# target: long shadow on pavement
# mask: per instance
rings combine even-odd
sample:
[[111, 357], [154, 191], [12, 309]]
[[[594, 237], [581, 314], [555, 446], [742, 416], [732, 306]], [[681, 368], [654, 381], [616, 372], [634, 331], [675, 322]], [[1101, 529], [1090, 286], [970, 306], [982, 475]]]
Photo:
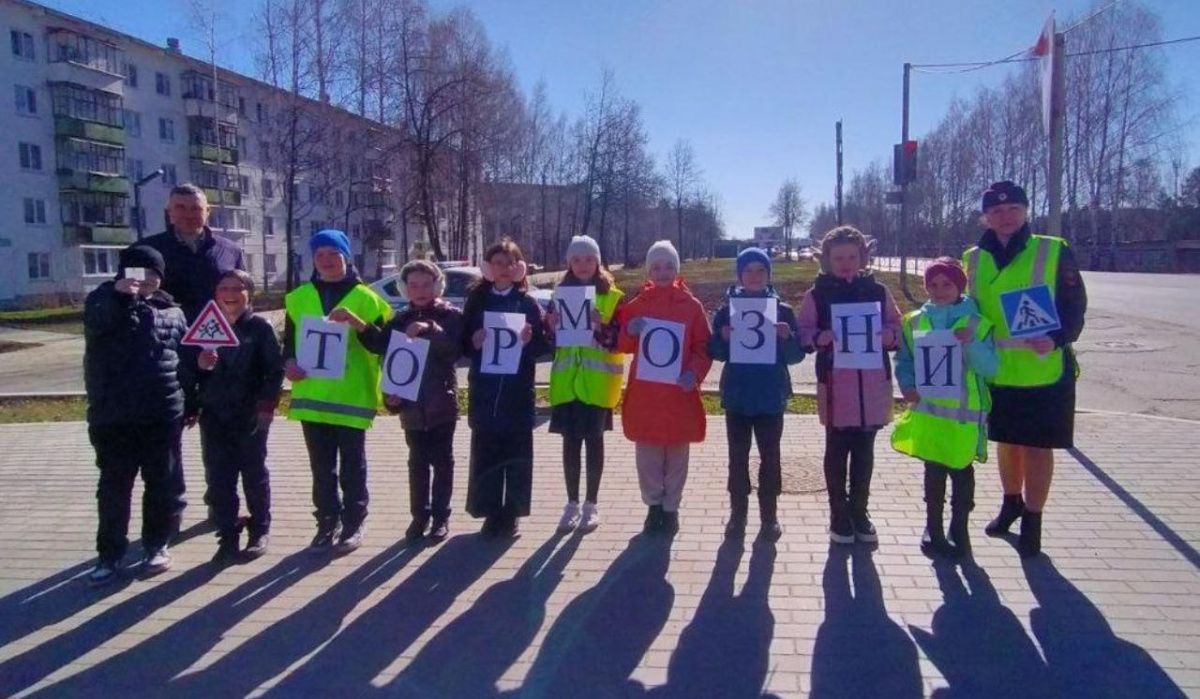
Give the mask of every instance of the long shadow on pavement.
[[[82, 578], [95, 564], [95, 558], [72, 566], [0, 599], [0, 617], [4, 622], [0, 629], [0, 648], [45, 627], [64, 621], [90, 606], [126, 588], [132, 581], [128, 575], [121, 575], [114, 583], [98, 588], [85, 587]], [[173, 546], [211, 530], [200, 522], [177, 535]], [[130, 544], [130, 551], [140, 551], [140, 540]]]
[[667, 684], [650, 692], [654, 696], [688, 698], [711, 696], [737, 698], [762, 696], [769, 669], [769, 653], [775, 622], [769, 603], [769, 593], [776, 554], [775, 544], [761, 541], [753, 545], [747, 578], [739, 595], [735, 595], [735, 579], [743, 553], [742, 541], [725, 541], [719, 549], [713, 573], [692, 620], [682, 633], [678, 645], [670, 659]]
[[1126, 698], [1131, 697], [1185, 697], [1184, 693], [1149, 654], [1146, 650], [1116, 635], [1100, 610], [1077, 588], [1064, 577], [1046, 556], [1022, 562], [1027, 580], [1039, 606], [1030, 612], [1030, 625], [1044, 653], [1048, 667], [1050, 689], [1053, 696], [1073, 696]]
[[336, 635], [346, 615], [360, 602], [415, 557], [422, 550], [420, 546], [401, 542], [392, 545], [340, 579], [292, 614], [278, 621], [202, 670], [173, 680], [169, 688], [171, 697], [191, 697], [244, 696], [274, 677]]
[[524, 697], [632, 697], [645, 695], [644, 687], [630, 677], [668, 619], [675, 597], [674, 589], [666, 579], [670, 556], [670, 540], [659, 536], [636, 535], [605, 572], [597, 584], [571, 601], [549, 630], [523, 685], [515, 694]]
[[[323, 641], [331, 639], [329, 643], [278, 683], [270, 693], [274, 696], [360, 696], [373, 690], [371, 681], [390, 665], [445, 613], [452, 603], [495, 563], [511, 545], [511, 541], [492, 541], [477, 535], [458, 535], [443, 543], [426, 561], [373, 606], [365, 611], [338, 633], [336, 624], [322, 633], [316, 643], [304, 642], [305, 652], [315, 649]], [[286, 663], [276, 663], [277, 669], [270, 674], [258, 673], [264, 681], [305, 654], [291, 651]], [[254, 653], [241, 658], [241, 664], [255, 664]], [[263, 646], [263, 653], [272, 653], [272, 641], [266, 640]], [[241, 695], [260, 683], [240, 686]], [[307, 633], [306, 623], [296, 625], [302, 635]]]
[[9, 696], [31, 686], [65, 665], [76, 660], [132, 627], [161, 609], [172, 604], [210, 580], [215, 570], [209, 565], [200, 565], [166, 580], [148, 583], [145, 591], [116, 604], [73, 628], [22, 653], [0, 663], [0, 696]]
[[[825, 617], [817, 632], [813, 654], [811, 678], [813, 698], [840, 697], [922, 697], [923, 691], [916, 646], [903, 628], [889, 617], [885, 609], [880, 581], [872, 559], [872, 552], [861, 546], [831, 545], [823, 574]], [[853, 576], [846, 567], [853, 562]]]
[[956, 697], [1018, 697], [1033, 699], [1052, 696], [1047, 685], [1047, 671], [1041, 655], [1015, 614], [1002, 603], [987, 574], [970, 559], [962, 562], [962, 577], [953, 563], [935, 562], [934, 568], [943, 597], [943, 604], [933, 615], [930, 632], [910, 625], [909, 629], [921, 649], [948, 682], [948, 687], [937, 690], [931, 695], [938, 699], [950, 699]]
[[556, 534], [531, 555], [512, 578], [492, 585], [476, 601], [469, 610], [457, 617], [428, 642], [395, 680], [382, 692], [388, 696], [421, 697], [491, 697], [499, 694], [496, 684], [533, 640], [545, 620], [547, 601], [563, 577], [564, 569], [578, 548], [582, 535], [574, 534], [559, 548], [564, 535]]
[[198, 660], [220, 640], [226, 632], [300, 579], [324, 566], [328, 559], [315, 557], [307, 552], [291, 554], [268, 570], [239, 585], [221, 597], [138, 645], [38, 692], [35, 696], [95, 696], [98, 687], [103, 687], [105, 694], [112, 695], [146, 696], [150, 694], [168, 694], [169, 681]]

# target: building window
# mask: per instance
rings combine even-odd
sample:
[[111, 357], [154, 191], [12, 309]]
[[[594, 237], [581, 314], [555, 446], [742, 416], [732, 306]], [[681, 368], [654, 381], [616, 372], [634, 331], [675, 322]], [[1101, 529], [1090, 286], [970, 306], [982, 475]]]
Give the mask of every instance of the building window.
[[138, 70], [136, 65], [126, 61], [122, 66], [122, 73], [124, 76], [124, 84], [130, 87], [137, 88], [138, 86]]
[[130, 158], [126, 160], [126, 173], [128, 178], [135, 181], [135, 182], [142, 179], [144, 175], [144, 160]]
[[84, 276], [94, 276], [109, 277], [116, 273], [118, 266], [119, 249], [113, 248], [86, 248], [82, 249]]
[[145, 207], [130, 207], [130, 221], [132, 226], [136, 229], [140, 229], [143, 227], [145, 219]]
[[159, 139], [165, 142], [173, 143], [175, 139], [174, 130], [174, 123], [172, 119], [166, 118], [159, 118]]
[[54, 82], [50, 84], [53, 113], [57, 116], [63, 116], [100, 123], [111, 126], [119, 127], [123, 126], [123, 102], [120, 95], [94, 89], [71, 83]]
[[174, 164], [163, 163], [162, 168], [162, 180], [164, 185], [173, 187], [178, 183], [177, 178], [176, 168]]
[[161, 72], [156, 72], [155, 79], [155, 88], [157, 94], [170, 97], [171, 93], [171, 85], [169, 76]]
[[238, 96], [237, 100], [238, 102], [238, 113], [242, 116], [246, 116], [246, 99], [242, 96]]
[[122, 194], [114, 194], [99, 192], [61, 192], [60, 198], [62, 221], [67, 224], [110, 226], [126, 226], [128, 207], [128, 197]]
[[273, 253], [264, 255], [264, 272], [267, 274], [272, 275], [276, 274], [277, 268], [277, 255]]
[[36, 93], [34, 89], [30, 87], [22, 85], [17, 85], [14, 87], [16, 108], [18, 114], [31, 116], [37, 114], [37, 106]]
[[123, 119], [124, 127], [129, 136], [136, 137], [141, 137], [142, 133], [141, 118], [141, 113], [131, 110], [123, 110]]
[[59, 146], [56, 150], [57, 167], [62, 170], [94, 173], [117, 176], [124, 173], [124, 148], [74, 138], [59, 141]]
[[120, 50], [114, 45], [86, 35], [63, 29], [51, 30], [48, 40], [51, 52], [50, 62], [69, 62], [114, 75], [120, 75]]
[[250, 177], [246, 175], [239, 175], [239, 191], [244, 195], [250, 195]]
[[272, 216], [264, 216], [263, 221], [263, 233], [265, 238], [274, 238], [274, 221]]
[[274, 181], [268, 178], [263, 178], [262, 183], [262, 197], [268, 200], [274, 198]]
[[263, 103], [259, 102], [256, 105], [256, 120], [261, 123], [267, 121], [269, 116], [267, 107]]
[[22, 142], [19, 145], [19, 162], [21, 170], [34, 171], [42, 171], [42, 162], [41, 149], [39, 145]]
[[249, 214], [246, 210], [215, 207], [210, 210], [210, 227], [214, 229], [246, 231], [251, 230], [252, 222]]
[[46, 224], [46, 214], [45, 201], [41, 199], [27, 198], [23, 198], [24, 220], [26, 224]]
[[249, 157], [247, 137], [242, 136], [237, 136], [236, 141], [240, 157], [243, 161]]
[[31, 280], [43, 280], [50, 279], [50, 254], [45, 252], [38, 253], [28, 253], [28, 278]]
[[10, 34], [12, 50], [13, 55], [24, 60], [31, 61], [35, 60], [35, 53], [34, 40], [32, 34], [15, 30], [10, 30]]

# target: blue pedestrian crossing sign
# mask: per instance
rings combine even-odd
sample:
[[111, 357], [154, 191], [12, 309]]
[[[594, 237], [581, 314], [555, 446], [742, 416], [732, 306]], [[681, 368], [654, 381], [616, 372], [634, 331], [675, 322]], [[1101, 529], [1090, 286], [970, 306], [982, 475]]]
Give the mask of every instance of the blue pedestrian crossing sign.
[[1048, 285], [1040, 285], [1002, 293], [1000, 299], [1009, 331], [1009, 335], [1014, 338], [1041, 336], [1061, 328], [1060, 319]]

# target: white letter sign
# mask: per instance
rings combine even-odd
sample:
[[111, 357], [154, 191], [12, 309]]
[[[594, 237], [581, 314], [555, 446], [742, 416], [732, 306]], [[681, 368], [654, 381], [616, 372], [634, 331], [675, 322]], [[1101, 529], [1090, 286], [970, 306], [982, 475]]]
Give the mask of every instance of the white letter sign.
[[923, 399], [934, 398], [958, 398], [962, 395], [963, 377], [963, 349], [951, 330], [933, 330], [924, 332], [918, 331], [914, 332], [913, 350], [916, 387], [919, 394]]
[[486, 374], [502, 374], [509, 375], [518, 373], [523, 347], [520, 342], [520, 334], [527, 322], [526, 315], [519, 313], [488, 312], [484, 313], [484, 323], [485, 337], [482, 349], [480, 371]]
[[863, 302], [861, 303], [836, 303], [831, 305], [831, 316], [832, 328], [835, 338], [833, 347], [835, 368], [856, 369], [882, 369], [884, 360], [881, 337], [882, 323], [881, 307], [879, 302]]
[[340, 380], [344, 376], [347, 353], [349, 327], [341, 323], [330, 322], [320, 317], [311, 316], [303, 318], [300, 329], [296, 357], [297, 364], [304, 370], [308, 378], [318, 378]]
[[422, 338], [409, 338], [407, 334], [393, 330], [382, 364], [381, 391], [385, 394], [412, 401], [417, 400], [422, 382], [427, 357], [430, 344], [429, 340]]
[[776, 329], [778, 300], [773, 298], [730, 298], [730, 319], [732, 331], [730, 338], [730, 361], [734, 363], [755, 364], [772, 364], [776, 363], [777, 341]]
[[592, 286], [559, 286], [554, 293], [554, 309], [558, 316], [558, 323], [555, 329], [555, 344], [559, 347], [589, 347], [593, 346], [594, 332], [592, 313], [595, 307], [596, 288]]
[[646, 317], [640, 334], [638, 348], [636, 378], [640, 380], [659, 383], [676, 384], [681, 373], [684, 346], [685, 326], [681, 323], [655, 319]]

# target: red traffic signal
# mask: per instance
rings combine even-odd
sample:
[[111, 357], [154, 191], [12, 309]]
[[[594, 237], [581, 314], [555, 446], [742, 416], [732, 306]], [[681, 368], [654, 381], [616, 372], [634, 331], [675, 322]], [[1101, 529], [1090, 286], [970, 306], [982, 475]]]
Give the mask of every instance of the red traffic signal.
[[894, 146], [894, 165], [893, 179], [895, 185], [901, 186], [913, 183], [917, 177], [917, 162], [918, 142], [914, 140], [909, 140]]

